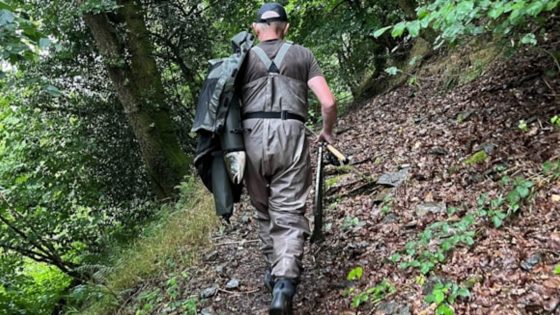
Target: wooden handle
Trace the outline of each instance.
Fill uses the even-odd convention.
[[[329,144],[327,144],[327,150],[332,154],[343,164],[347,164],[349,163],[349,159],[341,152],[331,145]]]

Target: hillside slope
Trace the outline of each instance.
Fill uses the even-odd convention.
[[[538,49],[527,49],[510,58],[497,58],[478,78],[446,91],[442,87],[449,86],[444,73],[419,72],[415,86],[404,86],[371,100],[339,120],[338,146],[353,158],[353,167],[329,167],[327,181],[327,240],[319,246],[308,246],[305,262],[305,271],[296,301],[296,314],[432,314],[436,308],[442,311],[453,309],[456,314],[560,314],[560,276],[554,270],[560,262],[560,129],[549,122],[552,116],[560,114],[560,68],[550,55]],[[247,201],[237,209],[232,225],[214,233],[212,244],[197,266],[181,271],[180,275],[163,275],[139,286],[121,308],[120,314],[177,314],[196,309],[203,314],[265,314],[270,297],[261,281],[265,266],[259,254],[255,222],[251,218],[252,210]],[[407,178],[395,188],[375,183],[382,174],[399,171]],[[559,42],[545,48],[551,51],[560,51]],[[354,280],[348,280],[348,274],[352,269]],[[169,292],[171,278],[174,290]]]

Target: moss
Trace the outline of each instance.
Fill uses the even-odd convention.
[[[340,175],[332,177],[330,177],[325,179],[325,189],[327,190],[335,186],[340,180],[342,176]]]
[[[481,163],[487,160],[488,156],[486,152],[483,150],[482,150],[475,153],[465,161],[465,164],[470,165],[480,164]]]

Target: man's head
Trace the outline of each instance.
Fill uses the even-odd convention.
[[[256,20],[252,25],[254,32],[261,41],[280,38],[283,39],[288,30],[289,26],[287,15],[283,6],[277,3],[266,3],[258,10]]]

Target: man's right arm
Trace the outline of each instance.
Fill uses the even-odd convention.
[[[324,76],[315,76],[308,81],[308,85],[318,99],[321,105],[322,114],[323,120],[323,128],[320,135],[318,140],[321,141],[322,140],[328,143],[334,143],[333,130],[334,126],[336,122],[336,115],[337,111],[336,102],[335,98],[328,85]]]

